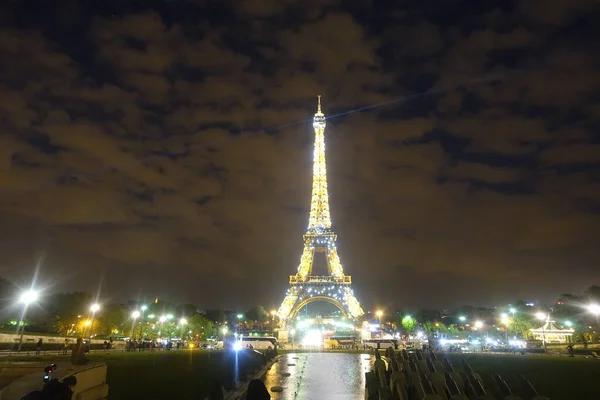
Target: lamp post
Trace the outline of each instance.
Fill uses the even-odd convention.
[[[25,326],[25,320],[28,308],[30,304],[38,300],[39,296],[39,292],[31,289],[22,294],[19,299],[19,303],[23,304],[23,310],[19,324],[21,330],[19,343],[17,352],[21,351],[22,342],[24,334]]]
[[[272,328],[273,333],[275,329],[275,317],[277,313],[276,309],[271,311],[272,319],[272,324],[271,326]]]
[[[140,330],[140,341],[143,342],[144,336],[143,337],[144,324],[144,320],[145,312],[148,308],[148,306],[144,305],[143,305],[140,307],[141,311],[141,317],[140,321],[141,325]]]
[[[184,338],[183,340],[185,326],[187,323],[188,322],[186,318],[181,318],[179,321],[179,323],[181,327],[181,344],[183,348],[184,340]]]
[[[130,338],[134,338],[135,326],[136,321],[139,316],[140,316],[140,312],[138,310],[134,310],[131,315],[131,316],[133,320],[132,325]]]
[[[91,316],[90,336],[90,345],[91,343],[91,339],[93,336],[93,327],[96,313],[100,310],[101,306],[97,303],[95,303],[90,306]]]
[[[240,330],[241,322],[244,316],[243,314],[237,314],[237,321],[238,319],[237,327],[237,331],[239,334]]]
[[[547,347],[545,333],[545,328],[546,324],[549,320],[549,314],[546,314],[542,312],[538,312],[537,314],[536,312],[536,318],[543,321],[544,322],[542,326],[542,337],[543,341],[544,353],[547,353]]]
[[[379,310],[377,312],[376,310],[376,315],[378,319],[378,322],[381,328],[381,318],[383,315],[383,311]]]

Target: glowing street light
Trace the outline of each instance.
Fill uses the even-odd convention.
[[[587,306],[587,309],[592,313],[596,315],[600,315],[600,305],[598,304],[591,304]]]
[[[132,324],[131,333],[130,337],[133,338],[134,336],[135,326],[137,318],[141,317],[140,316],[140,312],[138,310],[134,310],[131,315],[132,320],[133,320]]]
[[[376,310],[376,315],[378,319],[379,325],[381,325],[381,318],[383,315],[383,311],[379,310],[377,312]]]
[[[163,315],[164,316],[160,316],[159,318],[159,322],[163,323],[167,321],[167,317]]]
[[[466,317],[464,316],[459,316],[459,320],[462,322],[465,322],[466,321]]]
[[[591,313],[595,315],[598,328],[600,328],[600,323],[599,319],[600,315],[600,305],[598,304],[591,304],[587,306],[588,311]]]
[[[179,323],[181,327],[181,343],[184,344],[183,339],[184,341],[184,332],[185,326],[188,322],[187,319],[182,317],[181,319],[180,317]]]
[[[25,320],[27,312],[29,305],[35,302],[39,299],[39,292],[33,289],[31,289],[22,293],[19,299],[19,303],[23,304],[23,310],[20,321],[19,325],[21,332],[19,343],[17,352],[20,352],[22,344],[24,334],[25,326]]]
[[[570,321],[565,321],[565,325],[570,328],[571,327],[573,326],[573,323]]]
[[[140,332],[140,340],[142,340],[144,336],[144,315],[146,310],[148,310],[148,306],[146,305],[141,305],[140,310],[141,308],[141,318],[140,323],[141,321]],[[149,318],[151,317],[149,316],[148,316]]]
[[[91,316],[90,335],[90,339],[93,335],[93,324],[95,319],[95,315],[100,309],[101,308],[99,304],[97,303],[95,303],[90,306],[90,310],[92,314]]]
[[[542,335],[544,350],[545,354],[547,351],[547,347],[546,343],[545,330],[546,322],[548,322],[549,318],[549,314],[547,314],[543,312],[539,312],[535,314],[536,318],[542,321],[544,321],[544,323],[542,326]]]

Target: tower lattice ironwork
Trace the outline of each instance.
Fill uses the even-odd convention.
[[[312,193],[308,227],[307,232],[303,235],[304,247],[297,273],[290,276],[289,282],[290,286],[282,303],[277,313],[282,325],[288,325],[292,319],[304,305],[314,301],[324,301],[334,304],[349,318],[361,317],[364,313],[351,288],[351,276],[344,274],[336,246],[337,235],[331,230],[331,222],[327,182],[324,132],[326,124],[326,119],[321,109],[321,96],[318,96],[318,106],[313,122],[313,126],[315,134]],[[324,252],[327,260],[328,276],[316,276],[312,274],[314,257],[316,252]]]

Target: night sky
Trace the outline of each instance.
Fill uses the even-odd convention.
[[[312,121],[318,93],[323,95],[324,113],[329,117],[326,133],[332,219],[345,272],[353,276],[355,294],[365,307],[450,306],[461,304],[494,304],[523,298],[546,301],[563,292],[579,292],[600,280],[600,35],[596,0],[464,1],[325,1],[321,0],[11,1],[0,5],[0,276],[24,284],[40,260],[40,282],[52,285],[49,290],[96,290],[102,281],[102,298],[116,300],[155,296],[211,307],[246,309],[254,305],[278,306],[298,265],[308,218],[312,167]]]

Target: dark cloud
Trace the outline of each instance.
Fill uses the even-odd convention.
[[[17,268],[22,279],[43,253],[45,275],[60,274],[59,287],[94,288],[102,275],[106,292],[120,297],[156,294],[213,306],[277,305],[299,260],[311,189],[312,118],[316,94],[324,94],[325,113],[330,116],[326,133],[332,214],[344,267],[354,278],[357,295],[368,306],[438,305],[462,302],[486,303],[526,296],[551,298],[557,292],[577,291],[599,279],[595,267],[600,206],[598,128],[600,124],[597,42],[590,34],[595,15],[585,0],[509,8],[483,5],[476,11],[457,1],[453,11],[414,7],[392,10],[373,4],[369,11],[339,2],[306,2],[230,1],[210,11],[203,2],[189,2],[185,13],[174,3],[161,10],[122,10],[109,15],[85,6],[75,11],[55,27],[38,20],[22,21],[15,10],[0,31],[0,73],[0,222],[3,227],[0,248],[6,259],[5,276]],[[466,20],[451,17],[463,9]]]

